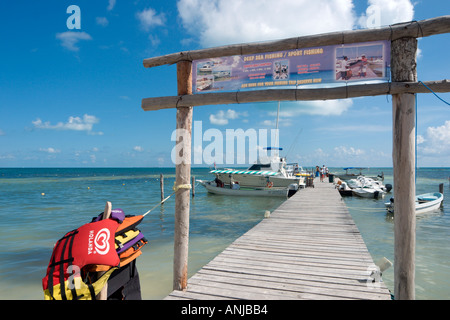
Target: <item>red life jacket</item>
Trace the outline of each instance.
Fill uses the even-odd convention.
[[[56,243],[47,269],[47,273],[42,282],[44,291],[51,298],[67,299],[68,290],[70,290],[72,300],[78,298],[80,295],[75,288],[66,288],[67,284],[70,277],[80,277],[80,275],[73,275],[73,267],[78,267],[80,271],[87,266],[99,264],[114,267],[119,266],[120,259],[115,249],[115,234],[120,223],[115,220],[109,219],[88,223],[75,230],[69,232]],[[88,284],[91,297],[95,297],[95,289]],[[57,297],[52,296],[54,292],[57,292]]]

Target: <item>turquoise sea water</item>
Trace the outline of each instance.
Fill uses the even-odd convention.
[[[0,288],[0,299],[43,299],[41,281],[45,274],[54,243],[67,232],[86,223],[103,211],[106,201],[111,201],[113,208],[122,208],[126,214],[143,214],[160,202],[160,172],[165,176],[165,196],[171,194],[175,178],[175,169],[169,168],[0,168]],[[195,197],[191,200],[189,259],[189,277],[237,238],[263,219],[265,210],[273,211],[284,201],[276,198],[247,198],[219,196],[206,193],[202,186],[197,184]],[[450,207],[445,199],[443,209],[417,218],[416,262],[416,299],[450,299]],[[138,263],[143,299],[161,299],[171,292],[172,283],[174,195],[162,206],[156,208],[146,216],[140,227],[149,242],[138,259]],[[385,257],[394,262],[394,235],[393,216],[386,214],[383,201],[348,197],[345,201],[374,260]],[[439,183],[444,183],[444,197],[450,198],[449,178],[450,168],[420,168],[417,172],[417,193],[437,191]],[[377,174],[383,170],[386,183],[392,183],[392,168],[371,168],[369,174]],[[191,173],[198,179],[210,179],[209,168],[194,169]],[[382,276],[389,289],[393,290],[393,268],[389,268]],[[331,168],[332,172],[343,171],[339,168]]]

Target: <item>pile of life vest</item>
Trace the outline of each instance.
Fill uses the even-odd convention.
[[[103,213],[93,218],[91,222],[67,233],[56,242],[47,270],[46,276],[42,280],[43,289],[46,300],[84,300],[95,299],[107,283],[107,299],[125,299],[130,300],[141,299],[139,280],[136,264],[136,258],[142,254],[141,248],[148,242],[137,226],[143,219],[142,215],[125,215],[122,209],[113,209],[109,218],[102,220]]]

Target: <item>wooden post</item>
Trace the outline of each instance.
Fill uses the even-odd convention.
[[[164,175],[162,174],[160,174],[160,185],[161,197],[161,201],[165,200],[164,199]]]
[[[394,205],[394,253],[395,257],[394,268],[394,295],[396,300],[410,300],[415,299],[415,230],[416,226],[415,207],[415,95],[410,93],[393,94],[393,155],[394,189],[395,200]],[[401,38],[391,42],[391,71],[392,81],[417,82],[416,65],[417,38]]]
[[[174,255],[173,282],[173,290],[184,290],[187,286],[188,240],[189,242],[189,220],[190,198],[190,189],[183,188],[176,190],[175,199]],[[191,144],[193,107],[177,107],[176,122],[177,136],[176,145],[176,186],[186,185],[190,184],[191,159]],[[177,67],[178,95],[187,95],[192,94],[192,70],[190,61],[179,61]]]

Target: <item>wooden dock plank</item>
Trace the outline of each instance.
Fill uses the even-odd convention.
[[[320,182],[316,179],[314,188],[302,189],[278,207],[272,214],[240,237],[188,280],[187,291],[174,291],[165,299],[211,299],[290,300],[317,299],[321,300],[336,299],[391,299],[390,293],[384,283],[371,283],[370,277],[374,264],[360,233],[341,197],[332,184],[327,182]]]

